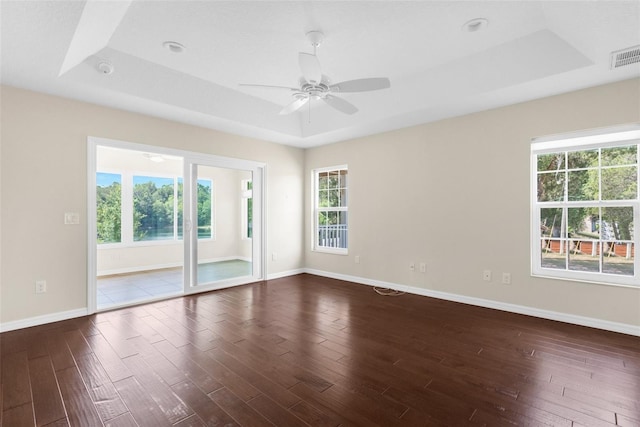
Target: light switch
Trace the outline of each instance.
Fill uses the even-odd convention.
[[[79,224],[79,213],[72,212],[68,212],[64,214],[64,224],[67,225],[75,225]]]

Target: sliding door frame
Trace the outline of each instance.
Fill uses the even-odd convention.
[[[87,147],[87,263],[87,310],[89,314],[97,313],[97,235],[96,212],[97,147],[102,146],[134,151],[157,153],[163,155],[179,157],[183,158],[184,170],[183,179],[185,196],[191,187],[191,165],[195,163],[215,167],[252,171],[254,183],[253,189],[254,205],[254,241],[252,245],[253,275],[204,286],[191,286],[191,278],[187,276],[194,267],[190,260],[192,256],[191,249],[192,242],[191,233],[183,233],[183,243],[184,251],[183,268],[185,275],[183,282],[183,295],[230,287],[266,279],[266,215],[265,191],[266,185],[266,163],[226,157],[216,155],[135,143],[98,137],[89,136]],[[183,222],[190,218],[190,203],[184,203]],[[187,231],[187,224],[183,224],[183,229]]]

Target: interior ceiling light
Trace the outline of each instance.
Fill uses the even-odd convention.
[[[112,64],[106,61],[100,61],[97,65],[97,70],[101,73],[107,75],[112,74],[114,70],[114,68]]]
[[[163,46],[167,49],[172,53],[183,53],[185,49],[184,45],[174,41],[167,41],[163,43]]]
[[[468,32],[477,32],[485,29],[488,25],[488,20],[484,18],[476,18],[467,22],[462,26],[462,30]]]
[[[157,154],[145,153],[144,156],[145,157],[154,162],[160,163],[165,161],[165,159],[163,155]]]

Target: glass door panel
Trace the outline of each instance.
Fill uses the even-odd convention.
[[[190,196],[184,210],[186,216],[189,220],[185,222],[188,231],[189,249],[188,255],[190,268],[189,283],[192,288],[206,286],[214,288],[223,286],[249,282],[261,279],[260,258],[259,238],[256,234],[255,218],[260,216],[254,198],[254,180],[255,170],[232,167],[223,167],[213,164],[191,163],[189,166],[190,183],[185,183],[185,190]]]

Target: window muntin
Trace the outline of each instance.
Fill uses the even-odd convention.
[[[346,254],[348,247],[348,170],[346,165],[332,168],[318,169],[314,171],[314,181],[315,185],[314,198],[314,249],[316,250]]]
[[[576,138],[568,139],[571,143],[563,147],[561,142],[554,146],[552,141],[545,141],[543,149],[532,143],[532,179],[534,183],[532,227],[532,273],[538,275],[624,285],[638,285],[639,268],[635,253],[638,241],[633,225],[640,213],[638,190],[638,140],[619,141],[613,133],[609,138],[599,134],[599,143],[581,147]]]

